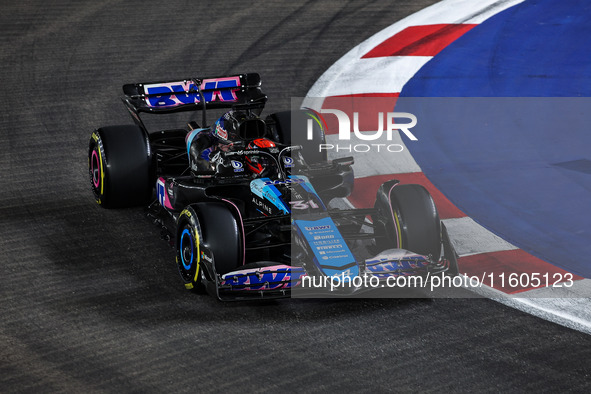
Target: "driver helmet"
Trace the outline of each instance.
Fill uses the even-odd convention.
[[[215,123],[213,133],[218,140],[226,145],[240,141],[251,141],[251,140],[263,137],[266,131],[266,126],[263,120],[262,120],[252,113],[236,110],[231,110],[222,115]]]

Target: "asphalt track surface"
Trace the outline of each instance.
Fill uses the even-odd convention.
[[[431,1],[381,2],[195,2],[153,3],[125,1],[65,2],[3,2],[0,16],[3,108],[0,141],[0,392],[127,392],[350,391],[542,391],[567,390],[588,392],[591,387],[591,337],[517,311],[486,299],[432,299],[289,300],[260,303],[224,303],[185,291],[177,275],[173,252],[159,238],[159,230],[146,221],[141,210],[105,211],[94,203],[88,186],[86,157],[89,134],[97,126],[131,123],[118,97],[123,83],[192,76],[219,75],[236,72],[260,72],[269,101],[267,113],[288,108],[292,96],[303,96],[316,79],[351,47],[395,21],[429,5]]]

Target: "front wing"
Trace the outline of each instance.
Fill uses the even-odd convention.
[[[359,274],[351,277],[343,275],[329,276],[309,273],[304,266],[270,265],[254,268],[239,269],[223,275],[218,275],[210,288],[220,300],[235,300],[259,298],[283,298],[292,296],[293,292],[301,291],[305,295],[315,294],[322,296],[351,296],[385,287],[386,283],[400,277],[419,276],[424,279],[421,283],[428,283],[429,277],[445,272],[448,268],[443,262],[433,263],[425,256],[420,255],[401,249],[391,249],[364,261],[355,263],[359,269]]]

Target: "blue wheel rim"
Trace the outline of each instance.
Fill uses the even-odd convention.
[[[189,230],[190,229],[184,229],[181,235],[180,245],[180,249],[181,261],[183,266],[185,270],[189,270],[191,268],[194,258],[194,248],[192,236]],[[191,248],[191,258],[187,265],[187,263],[185,258],[184,251],[183,243],[185,239],[185,235],[188,235]]]

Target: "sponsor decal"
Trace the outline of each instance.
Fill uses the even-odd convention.
[[[263,201],[257,198],[253,197],[252,202],[254,205],[261,209],[270,214],[272,214],[272,208],[264,203]]]
[[[228,135],[227,131],[225,130],[221,124],[222,123],[218,123],[216,126],[216,129],[215,134],[219,137],[225,140],[227,139]]]
[[[295,223],[312,249],[314,255],[319,264],[319,268],[328,276],[341,275],[344,270],[350,270],[353,276],[359,275],[359,268],[355,262],[355,258],[338,230],[336,225],[330,217],[326,217],[321,219],[313,221],[296,220]],[[322,239],[315,239],[315,237],[321,237]]]
[[[251,182],[250,188],[251,186],[251,192],[252,192],[258,195],[262,195],[263,188],[259,180],[254,180],[256,181]]]
[[[191,218],[192,215],[190,211],[186,209],[181,212],[180,216],[188,216],[186,217]]]
[[[239,271],[230,273],[223,276],[222,286],[231,286],[231,290],[270,290],[284,288],[290,288],[294,285],[298,285],[301,278],[306,276],[305,270],[299,268],[284,266],[273,266],[267,268]]]
[[[339,244],[338,244],[334,245],[322,246],[317,246],[316,249],[319,250],[337,249],[343,248],[343,245]]]
[[[207,254],[203,251],[201,253],[201,259],[206,261],[210,263],[213,263],[213,258]]]
[[[336,256],[330,255],[332,256],[326,256],[323,258],[328,259],[337,259],[346,258],[349,256],[347,255],[334,255]]]
[[[258,197],[262,199],[270,202],[276,207],[285,213],[289,213],[289,209],[283,202],[281,199],[281,194],[274,185],[274,181],[272,181],[268,178],[260,178],[262,179],[257,179],[251,182],[250,185],[251,192]],[[276,182],[282,182],[281,180]]]
[[[297,200],[302,200],[304,198],[296,189],[292,189],[292,199]]]
[[[265,181],[264,184],[265,186],[274,185],[272,186],[281,185],[286,185],[288,186],[294,184],[301,184],[306,182],[304,179],[292,178],[284,180],[273,180]]]
[[[283,161],[285,169],[286,168],[293,168],[294,164],[294,162],[292,158],[290,157],[285,156],[284,158],[283,156]]]
[[[320,235],[318,236],[314,236],[314,240],[333,239],[334,239],[335,236],[333,235]]]
[[[232,159],[231,164],[233,168],[234,172],[243,172],[244,170],[243,165],[242,163],[238,161],[233,160]]]
[[[162,179],[158,179],[157,184],[157,192],[158,200],[161,206],[165,206],[166,202],[165,185],[163,180]]]
[[[200,96],[194,81],[184,81],[170,82],[144,85],[144,92],[151,96],[146,97],[146,104],[150,107],[161,107],[159,108],[173,107],[185,104],[192,104],[200,102]],[[206,102],[213,102],[217,101],[224,102],[233,102],[237,101],[236,92],[240,90],[240,78],[236,76],[234,77],[228,77],[208,79],[204,79],[201,84],[201,89]]]
[[[308,226],[304,227],[306,231],[322,230],[329,229],[332,227],[329,225],[324,225],[320,226]]]

